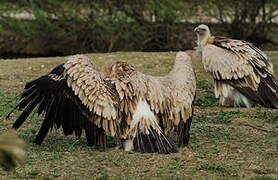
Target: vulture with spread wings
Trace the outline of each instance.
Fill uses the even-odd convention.
[[[106,136],[115,136],[121,140],[123,148],[127,151],[168,153],[177,152],[175,144],[164,132],[164,128],[172,129],[178,133],[179,140],[179,144],[183,145],[187,145],[189,140],[189,130],[193,113],[192,103],[195,96],[196,83],[194,74],[191,63],[191,59],[185,52],[178,52],[176,56],[174,67],[168,75],[161,77],[156,77],[144,74],[138,71],[130,64],[123,62],[117,62],[110,65],[106,68],[105,73],[97,71],[95,65],[91,63],[88,57],[81,55],[76,55],[68,57],[67,62],[56,67],[48,74],[40,77],[26,84],[25,90],[22,94],[20,102],[15,109],[22,110],[21,114],[13,125],[14,128],[19,128],[32,112],[36,110],[39,115],[43,115],[44,117],[41,127],[35,138],[35,143],[41,144],[50,129],[54,127],[58,128],[62,127],[64,134],[67,135],[75,133],[76,136],[80,137],[84,129],[88,144],[100,147],[105,147],[106,141]]]
[[[266,55],[260,50],[252,44],[246,41],[230,39],[224,37],[212,36],[208,27],[208,26],[202,24],[195,28],[197,35],[198,50],[200,50],[202,55],[202,62],[206,71],[210,73],[214,79],[215,95],[220,100],[220,104],[224,106],[240,106],[251,107],[254,105],[259,105],[271,108],[278,108],[278,84],[273,73],[273,65]]]

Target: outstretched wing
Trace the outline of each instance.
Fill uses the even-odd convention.
[[[183,52],[178,52],[176,56],[175,63],[173,70],[166,76],[165,87],[167,88],[163,88],[169,92],[165,92],[171,96],[167,98],[167,106],[166,110],[170,113],[165,121],[168,121],[169,125],[176,127],[180,125],[180,123],[184,123],[188,120],[193,116],[193,102],[195,98],[196,88],[196,79],[191,60],[190,56]]]
[[[118,107],[119,99],[117,91],[115,89],[114,85],[110,79],[105,77],[102,73],[98,72],[91,62],[89,58],[85,56],[81,55],[76,55],[70,57],[64,66],[65,70],[64,74],[67,82],[67,86],[71,88],[74,93],[90,113],[89,120],[98,126],[104,128],[105,132],[114,136],[116,132],[116,122],[118,114]]]
[[[162,78],[159,78],[161,84],[163,84],[162,90],[164,95],[164,103],[161,105],[164,106],[163,111],[161,109],[160,111],[164,126],[171,130],[174,129],[177,133],[177,139],[179,146],[188,145],[190,136],[190,128],[193,115],[193,102],[195,98],[196,90],[196,80],[194,71],[192,65],[191,59],[189,55],[183,52],[178,52],[176,56],[175,63],[174,67],[169,74]],[[154,95],[149,97],[155,97]]]
[[[207,45],[203,48],[202,53],[203,59],[202,59],[205,69],[211,73],[215,81],[220,82],[227,83],[258,104],[268,107],[278,107],[278,85],[273,75],[273,65],[264,53],[260,50],[250,43],[244,41],[236,40],[229,39],[221,37],[215,37],[213,43]]]
[[[114,113],[118,110],[113,106],[117,103],[107,97],[112,95],[112,87],[103,84],[109,84],[109,81],[105,81],[101,75],[93,67],[87,57],[79,55],[69,57],[67,62],[56,67],[48,74],[40,77],[26,84],[25,90],[22,94],[21,100],[16,108],[23,111],[14,124],[14,128],[19,128],[22,124],[35,109],[39,115],[43,114],[44,118],[42,125],[35,139],[35,143],[41,144],[48,132],[54,125],[58,128],[62,126],[65,136],[75,132],[76,136],[81,136],[82,130],[85,130],[88,142],[92,145],[94,145],[99,134],[103,134],[102,130],[109,131],[110,135],[115,135],[116,128],[115,124],[110,122],[114,122],[117,115]],[[106,105],[105,101],[109,101],[110,107],[104,107]],[[107,108],[111,111],[112,115],[107,115]],[[98,126],[97,128],[94,123]]]

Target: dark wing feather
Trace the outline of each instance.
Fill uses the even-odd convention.
[[[49,131],[51,129],[55,126],[58,130],[61,126],[65,135],[70,135],[74,133],[78,137],[80,137],[84,128],[87,133],[88,126],[92,126],[91,129],[97,129],[88,119],[83,113],[79,106],[82,102],[77,103],[79,98],[75,98],[73,101],[70,97],[74,98],[74,95],[72,91],[67,85],[66,80],[63,75],[64,71],[63,63],[53,69],[49,74],[42,76],[37,79],[30,82],[26,84],[24,93],[22,93],[21,100],[16,109],[23,110],[21,114],[18,118],[13,125],[13,128],[18,129],[26,120],[34,110],[40,115],[43,115],[44,117],[42,124],[39,131],[36,136],[34,142],[37,144],[41,144]],[[92,145],[96,142],[87,142]]]
[[[251,100],[257,104],[259,104],[265,107],[272,108],[278,108],[278,96],[277,91],[278,93],[278,87],[276,83],[275,85],[275,80],[273,77],[269,76],[265,77],[267,78],[262,78],[260,83],[259,83],[257,91],[255,91],[249,87],[245,87],[244,85],[239,85],[245,82],[243,81],[245,80],[240,79],[236,81],[232,81],[226,82],[228,81],[222,81],[222,82],[230,84],[241,93]]]
[[[252,44],[245,41],[229,39],[224,37],[214,37],[214,40],[212,44],[208,44],[203,50],[203,62],[206,70],[210,72],[216,82],[224,82],[230,85],[236,89],[254,102],[263,106],[268,107],[274,108],[278,108],[278,84],[274,77],[273,72],[273,66],[271,62],[264,53]]]
[[[35,111],[40,115],[44,115],[44,120],[34,142],[40,145],[50,129],[54,127],[59,128],[61,127],[65,135],[69,135],[74,133],[77,137],[81,136],[83,130],[85,130],[87,140],[89,145],[95,145],[105,147],[106,139],[106,134],[114,136],[117,131],[117,126],[116,121],[118,115],[118,111],[117,107],[118,103],[118,99],[116,91],[112,82],[99,72],[98,72],[90,61],[88,57],[80,55],[75,55],[68,58],[66,63],[56,67],[48,74],[40,77],[26,84],[25,90],[22,94],[21,102],[15,108],[23,111],[22,113],[13,125],[14,128],[19,128],[32,112]]]

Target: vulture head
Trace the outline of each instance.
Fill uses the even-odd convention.
[[[202,24],[198,26],[193,30],[196,32],[197,36],[197,43],[200,48],[201,45],[201,47],[207,44],[208,41],[210,40],[211,34],[208,26],[204,24]]]

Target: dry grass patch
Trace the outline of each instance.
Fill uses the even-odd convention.
[[[188,51],[193,58],[194,67],[198,78],[198,94],[196,102],[196,109],[191,131],[191,143],[188,148],[180,149],[179,153],[170,155],[148,154],[128,153],[118,149],[110,148],[104,152],[100,152],[96,149],[87,147],[85,138],[76,139],[72,136],[64,137],[61,132],[51,132],[40,147],[31,143],[42,119],[35,115],[30,118],[19,131],[20,136],[29,143],[28,159],[26,163],[17,168],[15,172],[8,173],[0,170],[0,179],[90,179],[94,177],[98,179],[165,179],[214,178],[226,179],[241,178],[247,179],[251,176],[254,180],[278,178],[278,164],[277,155],[278,151],[277,132],[278,111],[264,108],[223,108],[218,106],[212,92],[211,78],[203,70],[199,56],[191,51]],[[28,81],[48,72],[51,68],[65,61],[64,57],[55,57],[53,58],[37,58],[10,60],[0,60],[0,126],[2,132],[10,127],[18,114],[13,114],[9,120],[4,118],[19,99],[14,96],[21,92],[24,84]],[[106,64],[116,61],[126,61],[132,64],[142,72],[154,75],[164,75],[172,68],[175,52],[155,53],[129,52],[119,52],[106,54],[89,54],[101,70]],[[278,74],[278,52],[267,52],[275,64],[276,78]]]

